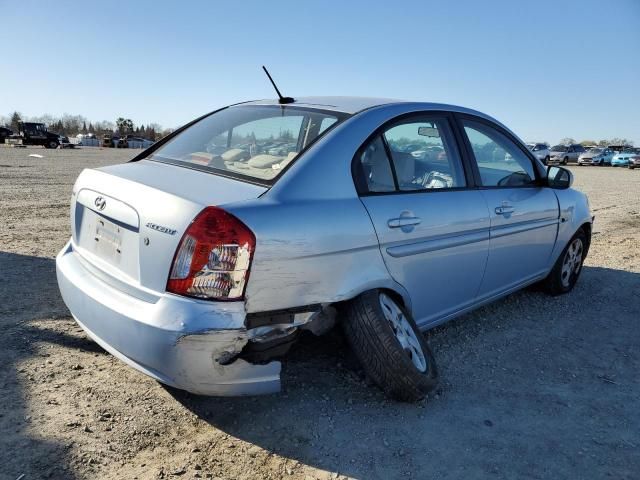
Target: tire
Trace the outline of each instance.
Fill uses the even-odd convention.
[[[56,149],[59,145],[59,143],[57,141],[53,140],[50,141],[49,140],[45,146],[45,147],[49,149]]]
[[[550,161],[550,156],[546,156],[544,160],[544,164],[547,165],[548,165],[549,159]]]
[[[364,293],[349,302],[346,311],[346,317],[342,323],[347,340],[365,372],[388,396],[397,400],[411,402],[420,400],[437,385],[438,377],[435,359],[426,341],[408,312],[383,290],[373,290]]]
[[[567,165],[568,163],[568,157],[565,157],[563,160],[563,165]]]
[[[564,294],[570,292],[574,287],[579,277],[588,249],[587,237],[581,228],[571,239],[565,247],[548,276],[543,282],[545,288],[548,293],[554,296]]]

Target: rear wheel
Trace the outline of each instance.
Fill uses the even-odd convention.
[[[581,228],[571,239],[561,254],[549,275],[544,281],[545,289],[553,296],[567,293],[572,290],[575,285],[582,270],[582,266],[587,252],[587,239],[584,232]]]
[[[436,386],[438,377],[435,360],[422,334],[408,312],[386,292],[381,290],[373,290],[360,295],[349,303],[343,324],[346,336],[364,371],[389,397],[404,401],[416,401],[421,399]]]

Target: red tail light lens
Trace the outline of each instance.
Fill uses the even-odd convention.
[[[255,246],[255,237],[249,228],[233,215],[217,207],[206,207],[193,221],[183,236],[176,252],[167,284],[167,291],[177,294],[212,300],[239,300],[243,298],[251,261]]]

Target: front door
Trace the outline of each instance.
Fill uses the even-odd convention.
[[[418,325],[423,328],[440,322],[473,303],[479,289],[487,259],[489,240],[489,214],[481,191],[467,188],[467,180],[447,116],[419,115],[389,125],[362,148],[357,159],[356,174],[361,180],[359,192],[377,233],[382,255],[390,275],[407,290],[410,296],[412,313]]]
[[[480,191],[488,207],[491,221],[490,247],[486,270],[479,294],[479,301],[508,291],[540,277],[548,271],[558,229],[559,213],[558,199],[552,189],[542,186],[532,160],[518,145],[497,129],[481,121],[464,118],[462,122],[475,162],[481,185]]]

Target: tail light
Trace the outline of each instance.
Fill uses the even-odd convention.
[[[177,294],[212,300],[239,300],[243,298],[252,256],[255,246],[255,237],[251,230],[233,215],[217,207],[207,207],[195,218],[184,234],[176,252],[167,284],[167,291]]]

